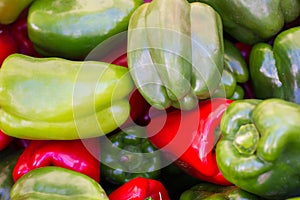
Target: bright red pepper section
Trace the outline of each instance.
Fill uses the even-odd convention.
[[[47,166],[56,166],[65,168],[73,170],[87,175],[95,180],[99,183],[100,177],[100,163],[98,159],[100,155],[100,148],[98,139],[94,138],[89,139],[81,140],[32,140],[27,147],[20,156],[13,170],[13,178],[15,182],[22,176],[28,172],[36,168]]]
[[[190,111],[184,111],[178,110],[154,117],[151,120],[147,127],[147,135],[152,143],[169,157],[172,156],[171,158],[177,166],[188,174],[201,180],[223,185],[231,185],[231,183],[226,180],[221,173],[217,165],[215,152],[214,148],[221,134],[220,133],[219,127],[222,115],[232,101],[227,99],[217,98],[199,102],[198,108]]]
[[[141,177],[137,177],[137,178],[132,179],[115,190],[109,195],[109,200],[144,200],[148,198],[148,199],[155,200],[170,200],[169,195],[166,189],[163,184],[159,181],[154,179],[150,179]]]
[[[7,135],[0,130],[0,151],[6,148],[11,142],[14,138],[10,136]]]
[[[18,51],[18,47],[17,43],[12,35],[10,31],[10,26],[8,25],[0,25],[0,66],[1,66],[6,57],[10,55],[10,54],[17,53]]]

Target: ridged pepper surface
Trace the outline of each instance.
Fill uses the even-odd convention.
[[[300,125],[300,105],[280,99],[270,99],[264,100],[248,99],[237,100],[229,105],[222,118],[221,123],[221,138],[217,144],[216,151],[217,164],[224,177],[234,184],[242,189],[267,199],[285,199],[300,194],[300,172],[299,158],[300,160],[299,149],[300,139],[299,135]]]
[[[127,51],[128,65],[132,77],[138,90],[151,105],[159,109],[163,109],[173,106],[185,110],[189,110],[195,108],[198,104],[198,99],[206,99],[210,97],[219,85],[223,69],[223,55],[224,51],[223,42],[223,32],[221,19],[218,13],[210,6],[202,3],[189,3],[185,0],[153,0],[152,2],[143,4],[132,15],[129,22],[128,33],[128,42]]]

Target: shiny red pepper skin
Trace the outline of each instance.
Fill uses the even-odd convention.
[[[215,144],[220,135],[217,129],[220,124],[221,117],[228,106],[233,101],[226,99],[218,98],[214,99],[211,99],[199,102],[198,108],[190,111],[183,111],[177,110],[166,114],[153,117],[147,127],[147,135],[154,146],[167,153],[166,155],[171,155],[175,157],[174,162],[177,166],[188,174],[201,180],[222,185],[231,185],[231,183],[226,180],[221,173],[217,165],[216,156],[214,149]],[[214,136],[217,132],[218,136]]]
[[[1,67],[2,63],[6,57],[13,53],[19,52],[18,51],[18,49],[17,42],[16,42],[11,34],[10,30],[10,26],[8,25],[1,25],[0,23],[0,65]]]
[[[161,182],[157,180],[139,177],[132,179],[115,190],[109,195],[109,200],[144,200],[148,199],[155,200],[170,200],[169,196],[167,191]]]
[[[7,147],[11,142],[14,138],[10,136],[7,135],[0,130],[0,151],[1,151]]]
[[[11,33],[15,39],[18,45],[18,53],[19,53],[35,57],[41,57],[36,51],[34,48],[33,44],[29,38],[28,33],[27,24],[28,8],[24,10],[17,19],[12,25]]]
[[[56,166],[65,168],[73,170],[87,175],[99,182],[100,178],[100,163],[97,158],[99,158],[100,152],[99,141],[94,138],[82,140],[31,140],[28,146],[20,156],[13,170],[13,178],[16,182],[21,176],[34,169],[45,166]]]

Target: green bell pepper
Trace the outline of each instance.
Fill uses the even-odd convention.
[[[9,147],[1,151],[0,152],[0,199],[3,200],[10,200],[10,191],[14,183],[14,181],[12,175],[13,169],[21,153],[21,151],[19,150],[15,150]]]
[[[159,152],[150,142],[147,138],[146,135],[145,127],[136,126],[132,126],[126,128],[119,132],[115,134],[110,136],[109,139],[103,138],[101,139],[101,143],[100,145],[102,150],[101,155],[101,167],[100,167],[102,176],[104,179],[111,183],[119,185],[123,184],[136,177],[141,177],[154,179],[158,178],[160,174],[161,162],[161,156]]]
[[[241,189],[236,186],[222,186],[210,183],[204,182],[196,185],[187,190],[182,193],[179,200],[228,200],[226,199],[235,200],[258,200],[261,199],[257,196]]]
[[[213,97],[217,97],[221,98],[224,97],[236,100],[237,99],[241,99],[244,97],[244,93],[243,89],[239,84],[247,82],[249,78],[249,72],[247,64],[241,53],[237,47],[231,42],[230,41],[225,39],[224,42],[224,69],[222,74],[221,83],[220,83],[218,88],[213,92],[215,93],[211,96]]]
[[[82,60],[95,48],[102,42],[114,35],[127,30],[129,18],[134,10],[143,3],[143,0],[111,0],[107,1],[99,0],[63,0],[35,0],[30,7],[28,15],[28,34],[36,49],[43,56],[52,56],[75,60]]]
[[[1,12],[0,19],[0,24],[10,24],[16,21],[16,20],[24,9],[30,5],[33,1],[34,0],[21,0],[23,1],[17,0],[1,0],[0,3],[0,14]]]
[[[238,0],[196,0],[208,4],[211,6],[219,13],[222,19],[224,26],[224,30],[228,33],[233,37],[239,41],[248,44],[253,44],[261,41],[265,41],[269,39],[273,36],[277,34],[283,27],[285,23],[291,22],[299,16],[300,12],[300,0],[254,0],[250,1]]]
[[[75,171],[59,167],[53,166],[48,166],[46,167],[37,168],[29,172],[16,181],[11,190],[11,200],[45,200],[43,199],[68,200],[109,200],[105,192],[99,183],[90,177]]]
[[[298,103],[300,103],[300,61],[299,57],[300,51],[300,27],[295,27],[282,32],[275,38],[273,46],[265,43],[261,43],[254,45],[251,51],[249,61],[250,73],[252,81],[255,98],[264,99],[275,97]]]
[[[269,99],[265,100],[251,99],[235,100],[226,110],[223,115],[220,126],[222,135],[220,140],[218,141],[216,149],[217,161],[218,166],[223,176],[235,185],[246,191],[268,199],[283,199],[300,194],[300,165],[299,161],[300,157],[299,150],[300,139],[299,135],[300,125],[300,105],[280,99]]]
[[[153,106],[159,109],[163,109],[173,106],[185,110],[189,110],[198,106],[198,99],[205,99],[209,98],[220,82],[223,69],[223,56],[224,52],[223,41],[223,32],[221,19],[218,13],[208,5],[201,3],[189,3],[185,0],[153,0],[152,2],[146,3],[135,10],[129,21],[127,50],[128,66],[133,79],[137,88],[146,100]]]
[[[73,139],[79,139],[95,137],[111,132],[127,120],[130,108],[128,100],[128,96],[133,87],[133,84],[127,68],[107,63],[92,61],[72,61],[59,58],[37,58],[19,54],[12,54],[3,63],[0,73],[0,127],[6,134],[17,138],[30,139],[52,139],[56,140]]]

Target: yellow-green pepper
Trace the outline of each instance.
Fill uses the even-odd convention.
[[[105,134],[115,129],[127,120],[129,114],[129,104],[127,96],[131,91],[133,86],[132,81],[127,68],[107,63],[92,61],[72,61],[59,58],[36,58],[19,54],[13,54],[5,60],[0,71],[0,128],[8,135],[19,138],[32,139],[54,139],[58,140],[69,139],[76,139],[94,137]]]

